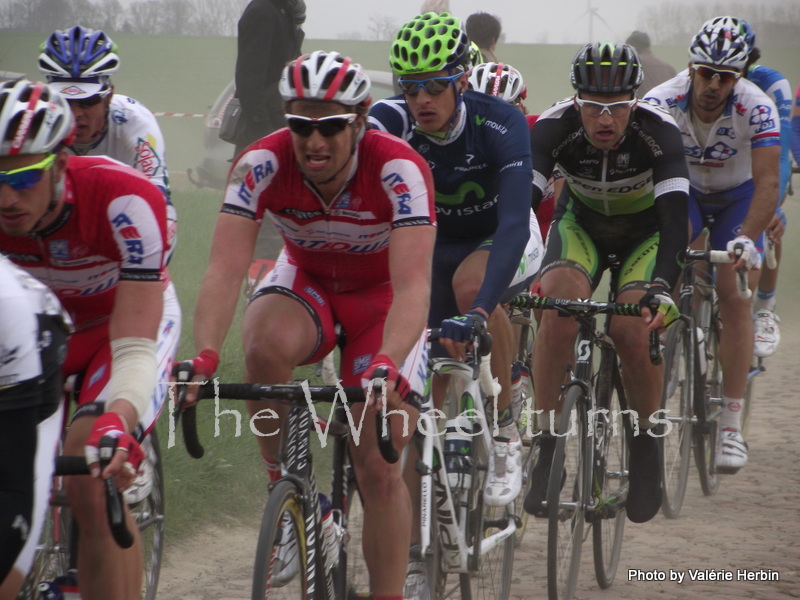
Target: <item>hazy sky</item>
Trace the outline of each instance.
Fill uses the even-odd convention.
[[[541,41],[546,34],[549,42],[559,41],[563,38],[565,42],[581,42],[588,36],[589,24],[588,14],[577,20],[588,8],[587,0],[450,0],[451,12],[462,19],[475,12],[484,11],[498,16],[502,23],[507,42],[531,43]],[[368,31],[371,17],[392,17],[398,26],[417,15],[423,0],[307,0],[307,20],[304,27],[307,37],[314,39],[325,38],[337,38],[338,34],[350,31]],[[620,32],[618,37],[625,36],[635,27],[637,9],[613,10],[613,6],[633,7],[647,4],[651,0],[591,0],[591,7],[599,9],[600,15]],[[611,35],[611,31],[596,18],[594,24],[594,35],[604,37]],[[568,39],[572,32],[574,39]]]
[[[462,18],[479,11],[490,12],[501,19],[507,42],[530,43],[581,43],[589,38],[589,19],[587,8],[591,5],[605,21],[612,25],[613,31],[596,17],[593,23],[593,38],[600,39],[624,40],[639,22],[639,11],[671,0],[450,0],[450,6],[453,13]],[[343,33],[355,31],[368,32],[371,17],[392,17],[398,26],[417,15],[423,0],[306,0],[307,8],[306,37],[313,39],[336,39]],[[770,5],[797,1],[793,0],[752,0],[736,4]],[[743,18],[753,18],[744,13]],[[715,0],[711,0],[710,5],[716,4]]]

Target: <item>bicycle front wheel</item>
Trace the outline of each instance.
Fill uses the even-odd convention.
[[[549,600],[571,600],[574,594],[579,570],[585,522],[585,506],[590,483],[589,453],[587,429],[587,414],[582,391],[579,386],[571,386],[567,391],[562,407],[562,413],[559,429],[559,437],[556,444],[547,492],[548,528],[547,563]]]
[[[304,509],[301,491],[293,482],[284,480],[277,483],[270,493],[263,517],[256,550],[251,600],[301,600],[307,598],[309,587],[307,577],[306,553],[307,543],[304,524]],[[321,569],[322,565],[318,564],[316,569]]]
[[[606,589],[612,585],[616,574],[620,556],[626,519],[625,506],[629,484],[629,454],[627,417],[622,413],[627,407],[620,375],[616,362],[616,354],[611,351],[604,351],[598,382],[596,395],[599,412],[594,416],[593,435],[595,447],[593,455],[595,508],[589,515],[592,523],[593,551],[596,580],[602,589]]]
[[[703,493],[708,496],[717,493],[721,479],[716,471],[716,451],[718,435],[718,422],[721,411],[722,374],[718,356],[719,344],[718,320],[713,318],[709,330],[705,333],[704,350],[696,353],[694,408],[696,419],[693,429],[694,455]]]
[[[680,513],[686,492],[691,456],[692,422],[692,401],[694,390],[693,376],[695,363],[693,333],[685,320],[679,318],[668,331],[666,342],[666,349],[664,354],[665,374],[661,405],[662,413],[660,418],[669,422],[662,438],[663,448],[661,463],[663,495],[662,512],[666,518],[676,518]]]

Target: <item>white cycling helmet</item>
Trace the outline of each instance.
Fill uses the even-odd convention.
[[[689,49],[689,56],[692,62],[742,70],[746,65],[750,49],[746,43],[745,36],[740,33],[739,23],[733,24],[734,19],[729,17],[722,17],[708,21],[693,39]]]
[[[469,77],[470,89],[500,98],[511,104],[526,98],[527,92],[521,73],[515,68],[508,64],[489,62],[475,65],[470,72]]]
[[[337,102],[349,106],[368,106],[371,100],[371,82],[359,64],[353,63],[351,59],[336,52],[315,51],[309,55],[302,55],[284,67],[279,84],[279,92],[285,101],[301,99],[321,100]]]
[[[22,79],[3,83],[0,87],[0,156],[35,154],[51,152],[63,143],[70,145],[74,132],[74,120],[72,112],[65,98],[47,84]]]

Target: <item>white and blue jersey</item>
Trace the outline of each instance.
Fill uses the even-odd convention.
[[[715,194],[736,188],[752,179],[751,150],[780,144],[780,125],[778,111],[773,101],[753,83],[741,78],[734,87],[723,112],[711,129],[705,146],[700,142],[693,125],[690,108],[691,84],[687,69],[675,77],[648,92],[645,100],[667,109],[676,121],[681,132],[692,188],[703,194]]]
[[[781,147],[779,197],[779,204],[783,200],[786,194],[791,174],[790,150],[792,142],[792,125],[791,121],[792,105],[792,91],[788,80],[779,72],[773,69],[755,64],[747,71],[746,78],[754,83],[772,99],[776,106],[780,122],[780,143]]]
[[[438,230],[435,254],[449,251],[448,246],[474,246],[473,250],[488,240],[492,240],[485,278],[473,304],[491,313],[508,288],[523,255],[530,235],[529,226],[532,184],[532,166],[528,124],[522,112],[497,98],[473,91],[466,91],[457,113],[453,130],[444,140],[427,135],[417,129],[402,95],[380,101],[371,107],[369,121],[372,126],[406,140],[420,154],[426,159],[432,170],[436,193],[435,205]],[[435,291],[432,304],[438,302]]]

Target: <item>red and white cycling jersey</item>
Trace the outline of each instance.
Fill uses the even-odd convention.
[[[375,130],[368,130],[359,144],[350,179],[329,207],[305,180],[297,166],[289,130],[285,129],[254,143],[236,161],[228,180],[222,211],[263,222],[265,213],[282,235],[287,258],[331,292],[340,293],[389,283],[388,248],[391,230],[398,227],[433,224],[435,220],[433,207],[434,193],[432,178],[425,162],[405,141]]]
[[[705,194],[721,192],[732,189],[752,179],[751,149],[780,144],[780,124],[778,111],[773,101],[753,83],[743,78],[737,81],[722,114],[710,129],[705,146],[700,142],[693,123],[690,108],[691,84],[687,69],[674,78],[647,92],[645,100],[667,110],[676,121],[681,132],[692,187]]]
[[[165,268],[166,222],[164,199],[160,192],[139,172],[106,157],[70,157],[64,180],[66,199],[60,213],[53,223],[33,237],[12,237],[0,232],[0,251],[53,290],[71,317],[77,332],[108,320],[112,311],[116,286],[120,280],[155,281],[168,278]]]

